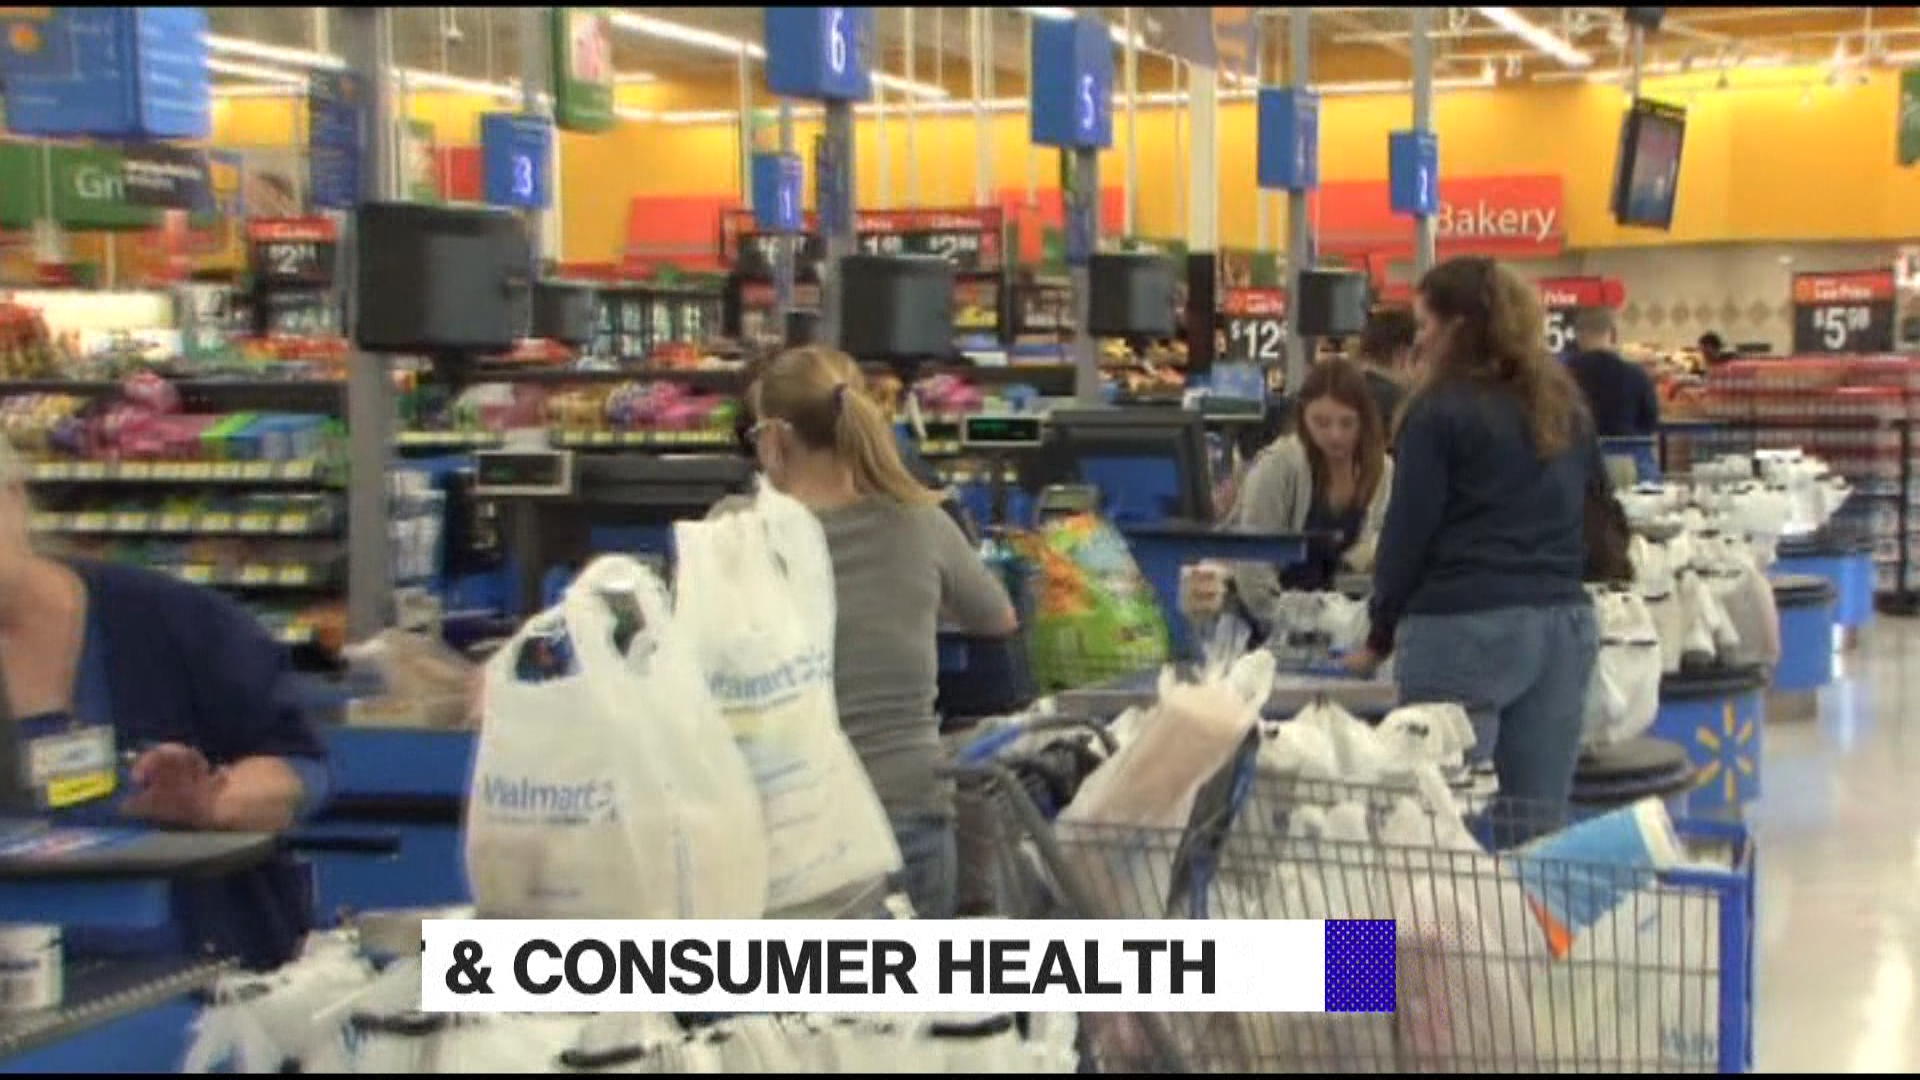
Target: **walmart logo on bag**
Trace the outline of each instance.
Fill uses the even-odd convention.
[[[550,825],[585,825],[607,823],[619,820],[612,780],[593,780],[564,784],[542,783],[527,777],[512,778],[489,775],[481,779],[480,795],[483,808],[501,818]]]
[[[748,706],[765,707],[795,696],[808,687],[832,680],[831,654],[823,650],[794,655],[776,666],[749,673],[718,671],[709,676],[709,690],[723,708]]]

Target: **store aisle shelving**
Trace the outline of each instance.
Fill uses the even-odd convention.
[[[1843,654],[1841,678],[1823,691],[1817,721],[1770,721],[1765,733],[1762,803],[1756,815],[1760,873],[1756,1056],[1761,1072],[1920,1072],[1920,666],[1920,620],[1880,616],[1857,649]]]

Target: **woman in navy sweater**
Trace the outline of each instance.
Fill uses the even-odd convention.
[[[207,830],[280,831],[324,798],[328,775],[323,744],[287,697],[288,666],[284,652],[249,613],[221,594],[141,569],[44,557],[29,545],[29,508],[16,458],[0,439],[0,708],[5,708],[17,781],[7,785],[11,812],[82,825],[132,818],[160,826]],[[218,951],[260,968],[289,959],[310,923],[310,891],[291,862],[277,862],[221,880],[178,885],[174,905],[181,918],[168,943],[190,952]],[[64,774],[35,776],[28,764],[36,746],[86,746]]]
[[[1604,475],[1592,427],[1571,377],[1547,355],[1535,290],[1488,258],[1454,258],[1434,268],[1421,280],[1416,299],[1420,349],[1430,369],[1401,414],[1393,487],[1377,553],[1369,646],[1352,663],[1365,671],[1393,651],[1402,702],[1459,702],[1474,720],[1478,759],[1492,758],[1504,797],[1563,808],[1569,796],[1578,754],[1585,697],[1597,650],[1597,624],[1582,579],[1585,563],[1584,513],[1587,489]]]

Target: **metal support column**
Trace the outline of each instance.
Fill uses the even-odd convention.
[[[1138,102],[1138,38],[1135,31],[1135,7],[1126,7],[1125,14],[1124,76],[1126,87],[1126,136],[1127,144],[1122,232],[1123,236],[1134,236],[1137,228],[1139,177]]]
[[[1218,221],[1219,179],[1218,104],[1220,76],[1217,66],[1194,65],[1189,68],[1189,109],[1191,121],[1186,277],[1188,285],[1185,321],[1189,380],[1202,382],[1210,376],[1215,350],[1215,323],[1219,238]]]
[[[1063,193],[1069,273],[1074,329],[1072,360],[1075,367],[1075,399],[1080,405],[1094,405],[1100,401],[1101,382],[1094,339],[1088,331],[1091,294],[1088,256],[1098,249],[1098,151],[1082,149],[1069,151],[1069,190]]]
[[[905,97],[906,105],[905,128],[905,178],[907,207],[915,207],[920,204],[919,175],[917,160],[917,123],[919,108],[916,94],[908,93]],[[903,38],[905,53],[905,76],[909,83],[917,82],[917,50],[915,34],[915,8],[909,7],[903,10]]]
[[[350,479],[348,491],[348,640],[362,640],[384,628],[391,617],[393,584],[387,476],[391,462],[395,404],[387,357],[355,351],[349,359],[346,409]],[[365,91],[368,123],[363,130],[362,198],[369,201],[394,199],[398,192],[395,155],[396,103],[391,76],[393,68],[392,7],[348,7],[340,9],[340,50]],[[350,217],[343,232],[343,281],[354,281],[357,240]],[[351,341],[357,316],[348,287],[348,336]]]
[[[528,115],[552,117],[551,71],[552,45],[552,23],[545,8],[521,8],[522,111]],[[547,164],[548,187],[552,204],[547,210],[530,210],[527,216],[530,237],[534,239],[537,262],[545,264],[557,263],[560,254],[559,231],[560,210],[559,137],[556,130],[550,142]],[[403,181],[396,179],[397,190],[404,190]]]
[[[754,121],[751,105],[750,55],[744,47],[736,55],[737,138],[739,145],[739,181],[742,205],[749,210],[753,209],[752,178],[752,158],[754,150]]]
[[[1413,113],[1412,122],[1413,130],[1420,133],[1433,132],[1433,54],[1431,37],[1433,8],[1415,7],[1412,15],[1411,46],[1413,66]],[[1435,223],[1431,215],[1423,214],[1415,216],[1415,281],[1425,275],[1435,262]]]
[[[776,238],[773,270],[775,289],[776,328],[783,341],[787,338],[787,327],[794,300],[795,259],[799,238],[792,235],[782,235]],[[783,98],[779,103],[778,114],[779,148],[782,154],[790,155],[794,153],[795,142],[792,104]]]
[[[855,242],[854,218],[855,164],[854,116],[852,103],[844,101],[827,101],[825,105],[825,138],[830,156],[839,175],[834,182],[822,185],[822,201],[819,212],[825,243],[826,264],[822,271],[820,337],[823,343],[838,347],[842,339],[843,296],[840,281],[840,260],[854,252]]]
[[[1300,274],[1311,266],[1311,225],[1308,215],[1308,200],[1306,191],[1291,191],[1288,195],[1288,211],[1289,241],[1287,255],[1287,274],[1289,300],[1297,302],[1300,293]],[[1290,51],[1288,77],[1291,85],[1305,90],[1310,84],[1310,8],[1295,8],[1290,15]],[[1303,382],[1315,342],[1299,334],[1297,318],[1289,316],[1285,388],[1287,394],[1296,393]]]

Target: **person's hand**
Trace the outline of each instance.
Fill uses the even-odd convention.
[[[1369,647],[1363,647],[1342,657],[1342,663],[1349,673],[1360,678],[1371,678],[1382,663],[1381,657]]]
[[[204,756],[197,750],[179,743],[166,743],[147,750],[131,765],[130,776],[136,792],[124,804],[124,813],[156,823],[193,828],[210,828],[214,826],[216,800],[225,778],[223,773],[212,768]]]
[[[1203,562],[1181,568],[1179,602],[1182,613],[1190,619],[1211,617],[1220,614],[1225,605],[1227,569],[1217,563]]]

